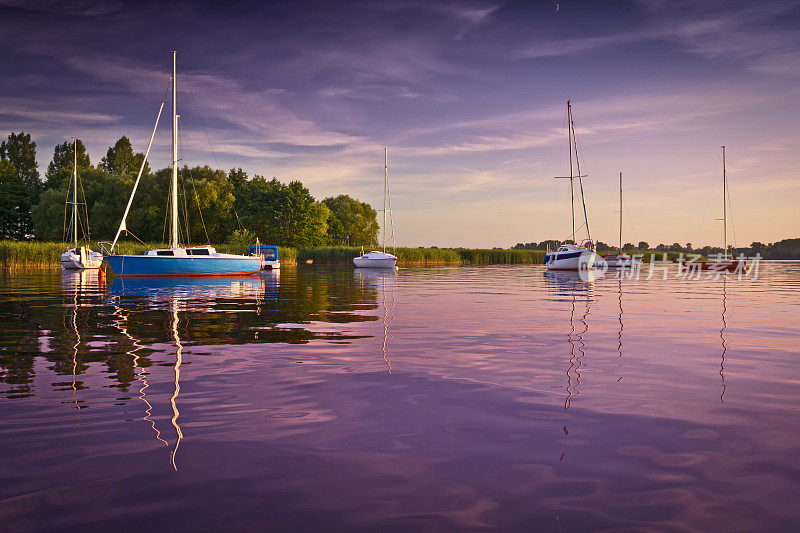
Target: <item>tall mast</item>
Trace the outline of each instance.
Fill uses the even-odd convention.
[[[176,56],[177,52],[173,50],[172,89],[173,110],[172,117],[172,141],[173,155],[171,193],[172,214],[171,235],[170,244],[171,248],[178,248],[178,204],[177,193],[178,195],[177,182],[178,146],[177,137],[177,89],[176,66]]]
[[[620,172],[619,177],[619,190],[620,210],[619,225],[619,253],[622,254],[622,236],[623,216],[622,211],[623,213],[622,189],[622,172]]]
[[[74,157],[73,166],[73,198],[72,223],[73,243],[76,249],[77,247],[77,138],[73,137],[74,141],[73,152]]]
[[[385,254],[386,246],[386,196],[388,185],[388,148],[385,148],[385,169],[384,184],[383,207],[383,251]]]
[[[725,147],[723,144],[722,148],[723,164],[723,210],[724,240],[724,259],[727,260],[727,208],[726,195],[727,191],[726,170],[725,151]]]
[[[577,244],[576,240],[575,231],[574,195],[574,187],[573,164],[572,158],[573,154],[572,149],[573,129],[570,100],[567,101],[568,119],[568,136],[569,148],[570,170],[570,177],[569,175],[570,183],[571,202],[572,218],[572,240],[574,244]]]
[[[586,208],[585,197],[582,182],[582,177],[587,177],[581,174],[577,145],[577,141],[574,124],[571,117],[571,112],[570,114],[570,119],[572,134],[572,139],[574,147],[577,172],[577,178],[579,181],[582,205],[584,214],[585,224],[588,239],[591,243],[591,236],[588,221],[588,216]],[[573,202],[573,221],[574,219],[574,200]]]

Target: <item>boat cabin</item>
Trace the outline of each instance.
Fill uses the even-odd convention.
[[[177,248],[155,249],[147,251],[144,255],[153,256],[182,257],[201,256],[208,256],[217,255],[215,248],[208,246],[194,246],[196,247],[182,248]]]

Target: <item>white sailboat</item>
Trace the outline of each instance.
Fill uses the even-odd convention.
[[[383,212],[383,222],[382,233],[383,251],[371,251],[353,259],[355,266],[359,268],[388,268],[395,269],[397,258],[396,256],[386,252],[386,220],[387,206],[388,184],[388,149],[385,148],[384,181]]]
[[[570,176],[557,177],[557,179],[570,179],[570,184],[572,219],[572,243],[562,243],[555,251],[548,251],[544,259],[544,263],[549,270],[587,270],[591,268],[597,258],[589,230],[588,217],[582,183],[582,179],[586,175],[581,175],[576,143],[574,123],[572,117],[571,103],[568,99],[567,104],[568,133],[570,165]],[[576,239],[575,218],[575,211],[574,207],[575,201],[574,184],[576,178],[579,184],[587,237],[579,246]],[[573,172],[573,145],[575,152],[575,160],[577,168],[577,177]]]
[[[727,224],[728,220],[727,209],[728,198],[727,187],[726,158],[726,146],[721,146],[722,151],[723,181],[722,193],[723,201],[723,219],[717,219],[723,221],[723,252],[719,258],[707,260],[694,260],[684,261],[680,263],[680,269],[707,270],[721,272],[737,272],[742,273],[747,271],[748,267],[747,262],[742,259],[728,258]]]
[[[72,247],[61,254],[60,258],[63,269],[97,269],[101,267],[103,259],[102,254],[92,250],[88,245],[79,247],[78,244],[78,235],[77,228],[78,224],[77,179],[77,138],[73,137],[74,141],[73,150],[74,154],[73,163],[72,206],[71,226]]]
[[[604,254],[601,261],[608,268],[615,268],[638,267],[641,263],[641,257],[633,257],[627,254],[623,253],[622,249],[623,245],[622,240],[623,212],[622,185],[622,172],[619,173],[619,207],[620,211],[619,222],[619,244],[618,253],[614,254]]]

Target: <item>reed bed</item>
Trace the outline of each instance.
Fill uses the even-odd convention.
[[[472,249],[432,248],[408,248],[402,247],[389,250],[398,257],[398,266],[420,265],[471,264],[477,265],[496,264],[542,264],[546,252],[542,250]],[[0,265],[6,267],[29,266],[48,267],[60,265],[60,254],[70,245],[66,243],[33,241],[0,241]],[[333,247],[298,249],[287,247],[278,247],[282,265],[291,266],[298,264],[337,265],[352,265],[352,259],[361,253],[361,247]],[[141,254],[150,249],[168,247],[166,243],[144,243],[126,241],[118,243],[117,253],[133,255]],[[221,244],[214,247],[219,251],[225,253],[248,254],[248,247],[243,245]],[[648,263],[654,258],[658,261],[664,261],[664,252],[631,250],[626,253],[643,255],[643,262]],[[666,252],[666,260],[674,262],[680,258],[680,252]],[[102,250],[97,243],[91,243],[94,250]]]
[[[541,264],[543,260],[545,251],[515,250],[462,249],[444,248],[407,248],[401,247],[388,250],[398,257],[398,266],[421,265],[454,264]],[[352,259],[361,253],[361,247],[327,247],[303,249],[299,250],[297,256],[298,264],[309,263],[319,265],[352,265]]]

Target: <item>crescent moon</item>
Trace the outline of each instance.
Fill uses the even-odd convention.
[[[555,11],[558,12],[560,8],[560,6],[557,2],[556,4],[555,8],[556,7]]]

